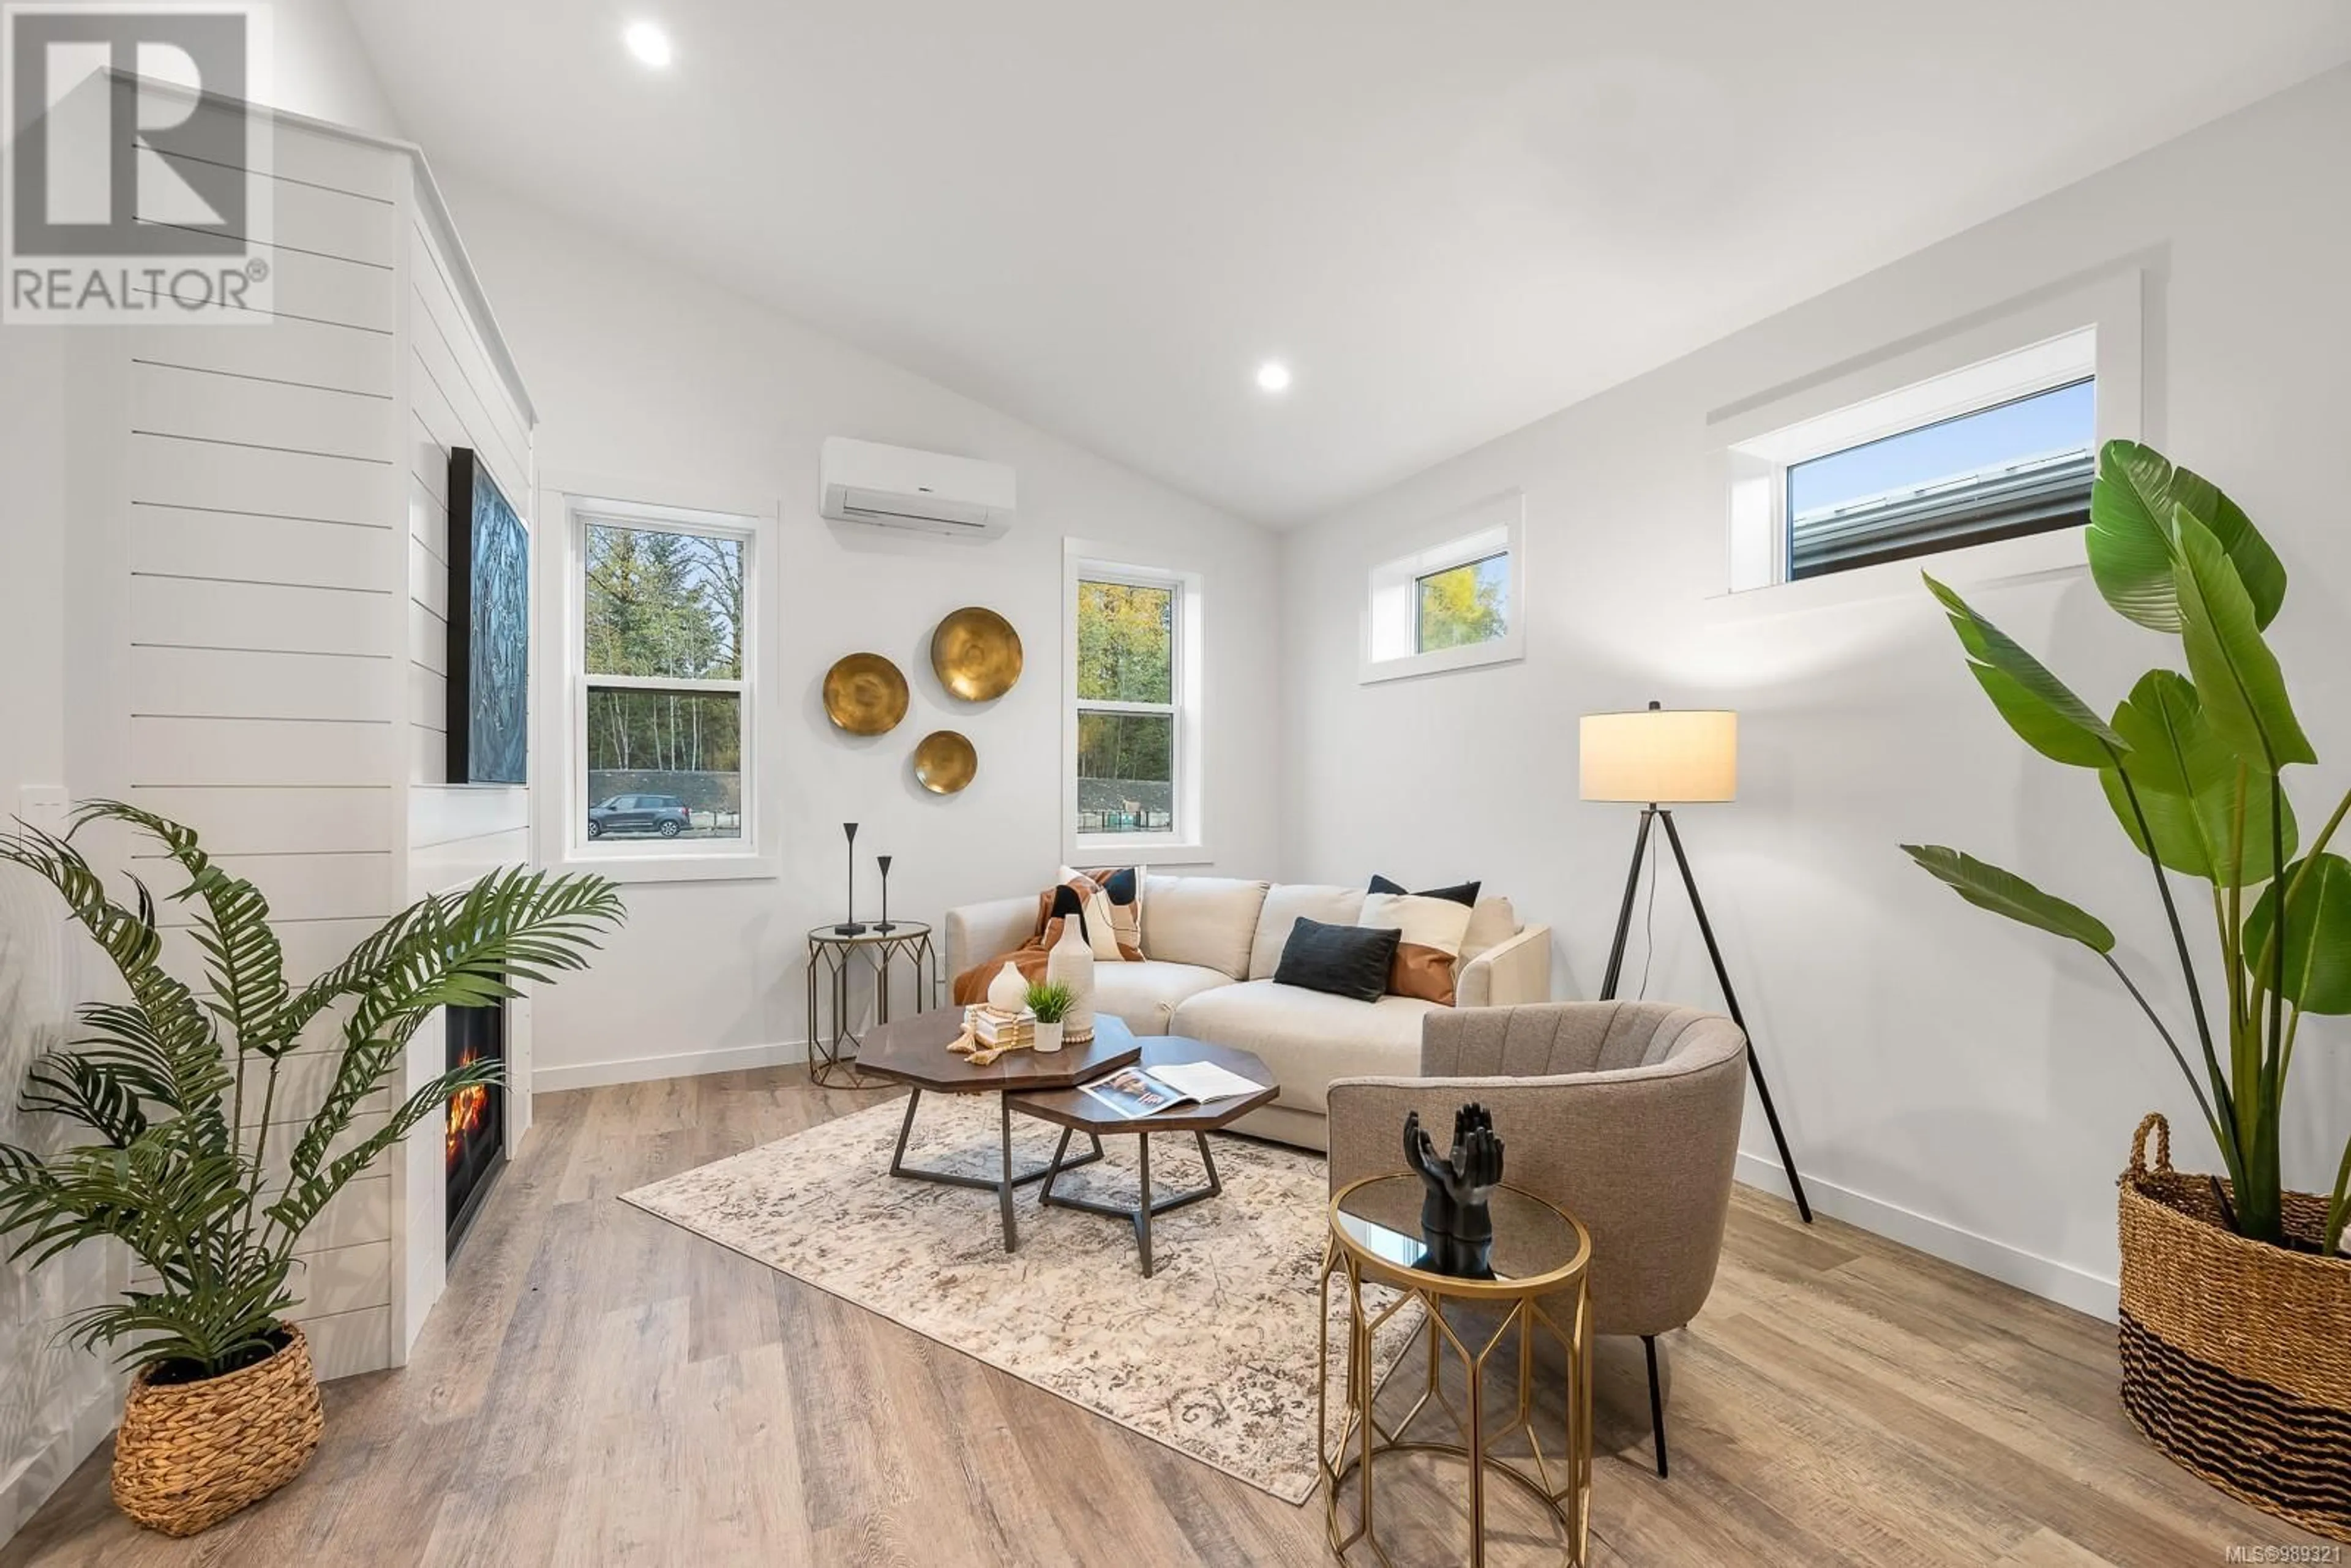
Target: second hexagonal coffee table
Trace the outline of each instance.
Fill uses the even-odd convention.
[[[961,1033],[962,1009],[948,1007],[877,1027],[863,1039],[857,1062],[862,1073],[907,1083],[912,1091],[888,1170],[891,1176],[997,1192],[1006,1251],[1017,1249],[1018,1231],[1013,1199],[1016,1187],[1044,1178],[1054,1166],[1051,1161],[1016,1174],[1012,1160],[1010,1109],[1004,1097],[1012,1093],[1068,1088],[1139,1061],[1142,1047],[1120,1019],[1098,1015],[1092,1042],[1042,1055],[1031,1050],[1015,1051],[981,1068],[947,1049]],[[994,1178],[907,1166],[904,1157],[918,1108],[925,1092],[993,1093],[999,1099],[1000,1146],[998,1171]],[[1098,1138],[1091,1154],[1059,1166],[1064,1171],[1102,1157]]]

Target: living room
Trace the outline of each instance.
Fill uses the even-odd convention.
[[[2335,1560],[2351,1531],[2351,1265],[2344,1262],[2351,868],[2331,854],[2350,703],[2340,508],[2351,14],[2329,0],[1975,7],[1234,7],[1145,19],[1070,8],[287,0],[197,7],[235,32],[142,35],[135,6],[11,9],[11,47],[51,74],[12,110],[13,276],[0,333],[8,567],[1,581],[0,1090],[0,1562],[1410,1562],[2148,1563]],[[242,214],[207,225],[128,177],[134,228],[204,235],[204,298],[130,282],[68,197],[73,135]]]

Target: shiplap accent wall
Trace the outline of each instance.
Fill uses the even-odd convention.
[[[75,460],[89,477],[76,504],[89,520],[78,608],[90,618],[68,761],[77,795],[118,794],[195,825],[225,865],[266,894],[297,982],[323,968],[405,902],[528,856],[527,791],[456,789],[442,783],[446,448],[475,445],[518,504],[531,494],[530,412],[415,150],[281,116],[276,134],[272,319],[261,325],[177,326],[91,332],[74,382],[83,426],[103,431]],[[329,1377],[399,1364],[441,1286],[441,1128],[429,1118],[401,1152],[352,1184],[305,1239],[296,1288],[321,1375]],[[283,1150],[330,1082],[332,1019],[289,1058],[271,1134]],[[183,977],[202,974],[183,910],[167,904],[168,962]],[[405,1083],[425,1082],[442,1067],[438,1019],[418,1034]],[[351,1137],[382,1124],[391,1092],[371,1103]]]

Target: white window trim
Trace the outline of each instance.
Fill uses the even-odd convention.
[[[1062,640],[1064,743],[1062,832],[1065,858],[1071,864],[1192,864],[1211,862],[1207,829],[1202,700],[1205,691],[1205,575],[1199,571],[1127,559],[1123,548],[1065,539]],[[1080,580],[1107,580],[1177,590],[1173,659],[1176,748],[1175,828],[1166,833],[1080,834],[1078,831],[1078,712],[1076,643]],[[1087,703],[1088,707],[1132,707],[1134,711],[1165,712],[1159,706]]]
[[[549,570],[539,586],[541,616],[556,644],[540,662],[542,708],[557,724],[544,755],[561,757],[561,766],[541,769],[534,795],[535,832],[541,863],[564,872],[592,872],[625,883],[772,879],[780,873],[782,842],[777,794],[781,777],[781,725],[763,709],[778,622],[778,514],[772,504],[684,505],[642,498],[665,490],[652,485],[549,476],[542,488],[541,515],[559,518]],[[616,676],[594,676],[596,685],[737,691],[741,693],[744,835],[739,841],[633,841],[586,839],[581,826],[587,803],[585,706],[590,678],[584,671],[584,532],[590,518],[646,529],[730,534],[746,541],[747,607],[742,681],[738,683]]]
[[[1417,539],[1433,541],[1374,566],[1369,575],[1367,598],[1361,622],[1360,685],[1520,661],[1525,657],[1524,493],[1514,490],[1485,499],[1416,531]],[[1418,582],[1427,576],[1496,556],[1506,553],[1509,564],[1509,616],[1504,634],[1486,642],[1429,652],[1417,651]]]
[[[1959,585],[2041,576],[2084,567],[2084,546],[2078,527],[1980,543],[1801,579],[1787,578],[1786,468],[1808,458],[2094,374],[2097,382],[2094,442],[2147,438],[2143,343],[2145,286],[2143,270],[2132,267],[2001,312],[1786,394],[1747,404],[1713,421],[1722,459],[1727,507],[1725,594],[1785,611],[1914,592],[1921,570]]]

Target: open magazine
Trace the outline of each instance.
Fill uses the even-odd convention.
[[[1133,1065],[1079,1086],[1081,1091],[1123,1117],[1134,1120],[1189,1103],[1203,1103],[1261,1092],[1265,1086],[1210,1062],[1165,1064],[1147,1070]]]

